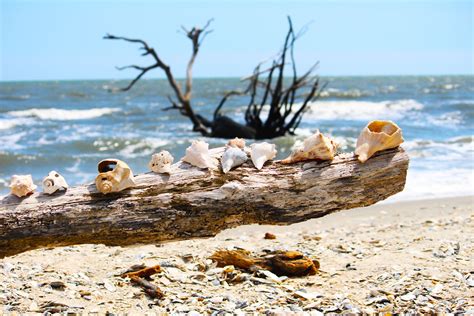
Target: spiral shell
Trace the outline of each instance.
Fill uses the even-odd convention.
[[[59,190],[67,190],[68,186],[68,185],[64,177],[57,172],[53,170],[44,178],[42,182],[43,192],[47,194],[52,194]]]
[[[98,190],[104,194],[107,194],[113,192],[118,192],[134,186],[136,185],[133,179],[133,173],[129,166],[124,162],[119,159],[105,159],[99,162],[98,167],[99,173],[95,180],[95,183]]]
[[[366,161],[377,152],[387,149],[398,147],[404,141],[400,127],[391,121],[371,121],[362,131],[357,141],[355,153],[358,157],[358,160],[363,163]]]
[[[336,142],[320,133],[319,130],[314,134],[305,139],[303,145],[295,149],[291,155],[287,158],[281,161],[282,163],[286,164],[293,163],[301,161],[310,160],[332,160],[335,155],[337,150],[337,146]]]

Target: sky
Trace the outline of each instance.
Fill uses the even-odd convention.
[[[295,48],[298,68],[303,70],[320,60],[319,75],[412,75],[473,74],[473,1],[374,1],[299,1],[257,0],[221,1],[93,0],[0,0],[0,81],[29,80],[117,79],[133,78],[136,73],[132,70],[119,71],[114,67],[130,64],[152,64],[151,57],[140,57],[139,45],[101,39],[106,33],[145,39],[171,67],[176,77],[184,77],[186,64],[191,53],[191,43],[179,30],[181,25],[189,27],[204,25],[209,18],[214,18],[211,27],[213,31],[204,41],[194,67],[194,77],[240,77],[249,74],[257,63],[274,55],[280,48],[287,30],[287,15],[291,16],[296,29],[307,26],[306,34],[297,41]],[[146,78],[163,78],[163,73],[158,70],[148,73]]]

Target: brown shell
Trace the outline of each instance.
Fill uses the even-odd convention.
[[[100,161],[98,165],[98,169],[99,173],[95,180],[96,188],[101,192],[105,194],[112,192],[118,192],[136,185],[133,179],[133,173],[129,166],[124,162],[120,160],[116,159],[105,159]]]

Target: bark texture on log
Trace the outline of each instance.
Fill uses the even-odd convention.
[[[135,176],[136,187],[122,192],[105,195],[98,192],[93,184],[70,188],[67,192],[49,196],[38,192],[24,199],[9,195],[0,199],[0,258],[39,248],[88,243],[99,243],[122,246],[212,236],[224,229],[252,223],[285,225],[323,216],[339,210],[370,205],[403,190],[405,183],[409,159],[403,149],[399,148],[378,153],[362,165],[352,154],[340,154],[331,162],[312,161],[286,165],[269,161],[261,171],[256,170],[250,161],[240,167],[225,174],[219,171],[202,170],[181,161],[173,165],[171,175],[148,173]],[[211,151],[216,157],[222,155],[223,147]]]

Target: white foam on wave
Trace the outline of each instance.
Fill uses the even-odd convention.
[[[399,119],[411,112],[422,110],[424,108],[423,104],[411,99],[405,99],[407,100],[385,101],[378,102],[362,101],[319,101],[309,104],[309,108],[304,117],[305,119],[324,120],[357,120],[366,121],[383,118],[386,119]]]
[[[11,129],[17,126],[32,124],[32,120],[28,118],[0,118],[0,130],[6,130]]]
[[[21,133],[16,133],[12,135],[0,135],[0,151],[8,149],[11,150],[18,150],[24,148],[24,144],[20,140],[28,134],[25,132],[19,132]]]
[[[474,173],[473,169],[463,168],[452,168],[441,170],[420,170],[410,168],[408,172],[405,188],[402,192],[395,195],[386,200],[387,203],[401,201],[448,197],[465,196],[470,196],[474,195]]]
[[[164,139],[158,138],[152,138],[148,137],[148,138],[143,139],[137,143],[131,144],[126,146],[126,147],[119,151],[119,154],[125,157],[130,158],[149,156],[154,153],[160,148],[166,146],[170,142]]]
[[[7,112],[6,114],[16,117],[36,117],[43,120],[79,120],[96,118],[116,112],[121,110],[118,108],[96,108],[81,110],[70,110],[54,108],[42,109],[37,108],[29,109],[28,110],[14,111]]]

